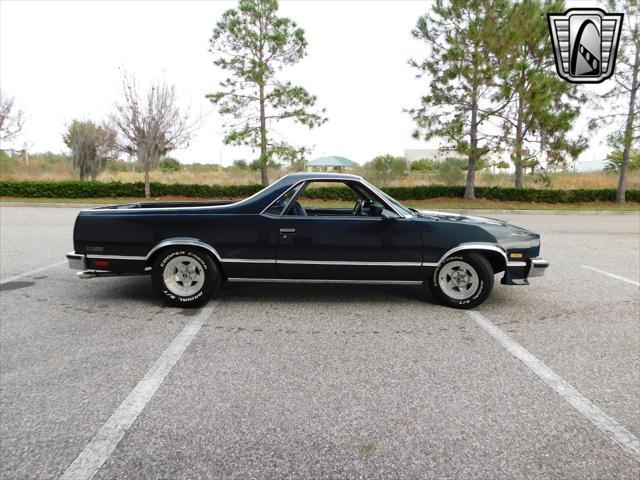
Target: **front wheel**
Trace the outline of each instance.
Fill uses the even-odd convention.
[[[468,253],[460,256],[452,256],[447,258],[436,270],[430,282],[431,289],[435,296],[446,306],[463,309],[473,308],[483,303],[489,295],[493,287],[494,273],[490,264],[484,256],[473,253]]]
[[[151,274],[153,287],[156,291],[169,305],[186,308],[202,306],[207,302],[219,287],[221,278],[219,270],[209,255],[196,248],[184,247],[174,247],[163,251],[154,261]]]

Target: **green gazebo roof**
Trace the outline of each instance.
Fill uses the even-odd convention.
[[[348,168],[357,166],[358,164],[344,157],[336,156],[328,156],[319,158],[309,161],[307,165],[310,167],[344,167]]]

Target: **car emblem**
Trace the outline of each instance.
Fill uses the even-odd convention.
[[[578,84],[589,83],[599,83],[609,78],[613,75],[621,29],[623,14],[619,13],[609,14],[598,8],[574,8],[566,10],[563,14],[547,14],[547,18],[554,52],[557,73],[560,77],[569,82]]]

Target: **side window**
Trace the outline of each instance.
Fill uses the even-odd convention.
[[[295,201],[287,208],[286,215],[295,216],[318,217],[382,217],[385,213],[391,216],[395,215],[378,197],[358,183],[351,181],[347,182],[334,180],[312,180],[307,183],[303,190],[295,197]]]
[[[284,209],[299,190],[300,186],[292,188],[283,195],[270,206],[264,213],[275,215],[281,215]]]

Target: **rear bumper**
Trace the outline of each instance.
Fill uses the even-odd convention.
[[[87,268],[86,256],[82,254],[78,254],[74,252],[66,253],[66,257],[68,261],[69,268],[76,270],[86,270]]]
[[[86,255],[71,252],[66,255],[70,269],[79,270],[77,273],[78,278],[85,279],[119,276],[138,275],[142,275],[149,273],[147,270],[135,272],[125,273],[102,270],[88,269]]]

